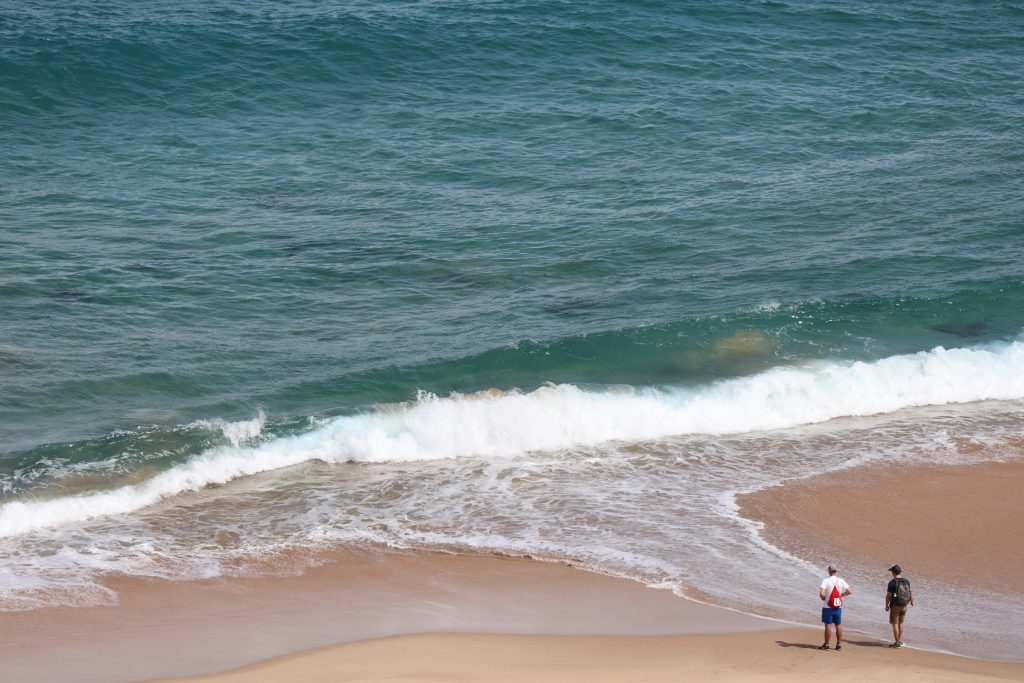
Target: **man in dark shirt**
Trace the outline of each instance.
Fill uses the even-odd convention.
[[[902,640],[904,619],[909,606],[914,605],[914,602],[909,580],[901,576],[901,567],[897,563],[889,569],[893,578],[888,582],[885,599],[885,608],[889,615],[889,620],[893,631],[894,641],[890,648],[903,648]]]

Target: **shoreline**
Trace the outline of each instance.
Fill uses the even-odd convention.
[[[820,653],[821,627],[811,620],[804,626],[749,614],[560,563],[521,558],[388,550],[372,547],[330,552],[300,575],[294,572],[296,558],[282,558],[282,576],[239,577],[180,582],[136,577],[111,578],[105,583],[120,596],[117,606],[61,607],[0,614],[0,667],[14,680],[33,682],[245,681],[504,680],[572,681],[682,680],[816,680],[826,675],[844,681],[888,679],[990,681],[1024,679],[1024,664],[915,649],[916,619],[908,625],[910,647],[896,652],[883,647],[876,621],[866,630],[851,618],[843,653]],[[972,507],[982,519],[993,510],[972,495],[999,501],[991,487],[1015,487],[1024,475],[1024,461],[957,466],[902,466],[872,464],[792,482],[736,498],[742,516],[761,524],[764,538],[809,561],[838,558],[849,566],[874,564],[880,559],[870,543],[877,519],[877,498],[891,495],[891,485],[917,500],[930,487],[947,498],[946,513],[955,514],[951,501]],[[809,533],[821,513],[842,502],[845,532],[840,549]],[[946,571],[941,563],[901,562],[919,588]],[[936,515],[922,515],[918,521],[940,533],[950,528]],[[951,485],[963,495],[949,496]],[[904,556],[916,557],[906,545]]]
[[[1024,663],[987,660],[910,647],[897,651],[884,647],[884,640],[847,625],[844,652],[819,652],[820,626],[795,627],[775,621],[772,630],[635,637],[467,634],[418,634],[336,645],[263,661],[237,670],[186,679],[163,679],[161,683],[274,683],[285,680],[328,681],[436,681],[440,680],[617,682],[641,679],[655,681],[702,681],[709,678],[740,683],[757,680],[818,681],[824,677],[840,681],[886,680],[917,681],[995,681],[1024,679]],[[962,582],[961,563],[964,553],[951,553],[950,548],[965,547],[996,567],[995,572],[1006,571],[1006,549],[994,549],[991,533],[1004,533],[1006,528],[992,529],[992,523],[1006,508],[1001,493],[1012,492],[1024,476],[1024,461],[959,465],[893,465],[874,463],[791,482],[736,498],[741,516],[761,524],[761,537],[785,551],[819,564],[841,556],[852,567],[891,563],[885,541],[878,541],[877,529],[891,514],[898,514],[920,543],[901,542],[899,552],[904,568],[914,567],[918,587],[937,581]],[[841,509],[844,532],[840,542],[816,532],[821,521]],[[943,514],[912,514],[941,502]],[[948,545],[935,547],[934,536],[943,536]],[[962,522],[953,529],[946,521],[951,515]]]
[[[1006,594],[1006,577],[1014,575],[1024,561],[1024,546],[1005,541],[1020,536],[1017,522],[1024,513],[1024,501],[1018,493],[1024,484],[1024,458],[976,463],[946,464],[876,462],[792,481],[735,497],[739,515],[759,525],[758,535],[765,542],[820,569],[823,578],[825,565],[836,562],[855,592],[844,611],[844,625],[891,638],[883,603],[891,564],[900,564],[915,590],[915,605],[908,614],[906,640],[937,652],[951,652],[984,660],[1021,662],[1024,649],[1024,619],[1019,612],[1020,596]]]
[[[160,677],[186,677],[224,670],[320,647],[418,633],[480,633],[609,636],[654,636],[772,630],[778,622],[702,603],[632,581],[584,571],[567,564],[516,558],[391,551],[372,548],[332,554],[300,575],[227,578],[185,582],[123,577],[107,581],[119,597],[118,605],[91,607],[60,607],[0,614],[0,668],[18,681],[132,682]]]
[[[740,516],[761,523],[761,538],[777,547],[820,566],[844,557],[885,570],[895,562],[918,575],[964,587],[982,586],[993,591],[1004,591],[1008,568],[1024,566],[1024,544],[1001,542],[1019,533],[1012,520],[1024,514],[1024,502],[1018,494],[1024,482],[1024,459],[952,465],[872,463],[794,481],[735,497]]]

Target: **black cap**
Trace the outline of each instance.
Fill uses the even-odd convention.
[[[901,569],[899,565],[897,564],[893,564],[889,569],[889,571],[894,573],[899,574],[901,573]]]

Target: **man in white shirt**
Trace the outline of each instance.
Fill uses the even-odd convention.
[[[819,592],[819,597],[823,601],[822,618],[824,625],[824,644],[818,649],[825,650],[830,649],[831,633],[833,624],[835,625],[836,635],[836,651],[841,650],[842,630],[841,623],[843,598],[851,594],[852,590],[845,580],[837,576],[837,567],[830,563],[827,568],[829,576],[822,581]]]

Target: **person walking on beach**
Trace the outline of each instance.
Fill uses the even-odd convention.
[[[842,610],[843,598],[851,594],[852,590],[845,580],[837,576],[837,567],[830,563],[827,568],[828,577],[823,580],[820,586],[819,597],[823,601],[822,614],[822,621],[824,625],[824,644],[818,649],[829,650],[830,646],[832,626],[835,625],[836,637],[835,651],[841,650],[842,630]]]
[[[909,580],[901,576],[902,571],[899,564],[895,564],[888,569],[892,574],[892,579],[888,582],[885,599],[885,608],[889,615],[889,621],[892,627],[894,642],[888,647],[897,648],[903,647],[902,637],[903,633],[905,616],[909,606],[914,605],[913,595]]]

